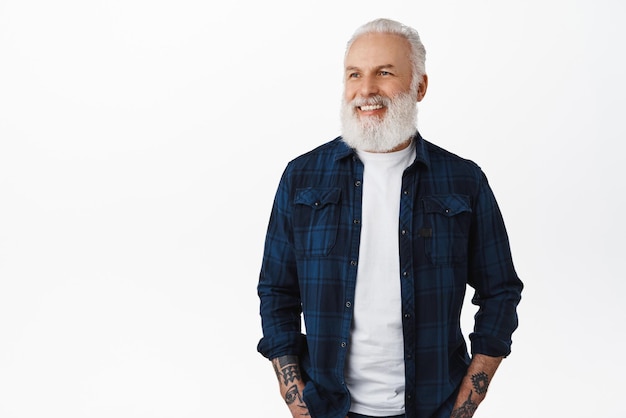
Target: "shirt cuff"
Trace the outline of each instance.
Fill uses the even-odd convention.
[[[286,355],[300,355],[304,350],[306,346],[306,337],[301,333],[282,333],[284,334],[263,337],[259,342],[257,348],[258,352],[262,354],[265,358],[271,359]]]
[[[470,333],[471,349],[472,355],[478,354],[482,354],[493,357],[507,357],[511,351],[511,342],[499,339],[492,336],[482,335],[479,333]]]

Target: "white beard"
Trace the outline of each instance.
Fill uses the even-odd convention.
[[[358,98],[348,103],[343,99],[341,110],[342,136],[344,142],[352,148],[372,152],[388,152],[410,139],[416,133],[417,113],[416,93],[412,92],[406,93],[401,93],[391,98],[378,95],[366,99]],[[365,105],[381,104],[387,108],[384,117],[366,117],[360,118],[357,112],[357,107]]]

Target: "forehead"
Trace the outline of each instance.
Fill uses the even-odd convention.
[[[345,62],[345,67],[367,67],[385,65],[393,65],[397,67],[406,67],[410,68],[410,44],[405,38],[399,35],[388,33],[369,33],[360,36],[353,42],[346,55]]]

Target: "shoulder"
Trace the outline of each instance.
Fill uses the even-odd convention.
[[[459,168],[463,167],[469,170],[476,170],[480,171],[480,167],[473,161],[469,159],[462,157],[435,144],[426,140],[423,140],[428,151],[431,161],[438,163],[443,163],[452,164],[459,167]]]
[[[456,177],[469,177],[477,179],[481,179],[484,175],[480,166],[472,160],[460,156],[428,141],[423,140],[428,154],[432,170],[435,175],[442,175],[446,173],[451,176]]]
[[[422,178],[427,186],[428,193],[441,195],[448,194],[461,194],[467,196],[475,196],[479,194],[483,184],[486,179],[482,170],[474,161],[462,157],[428,141],[424,140],[422,146],[427,159],[426,166],[421,172]]]
[[[288,162],[286,170],[291,171],[323,169],[325,170],[329,169],[341,158],[352,153],[352,150],[342,141],[341,137],[336,137],[336,138],[323,144],[305,153],[300,155]]]

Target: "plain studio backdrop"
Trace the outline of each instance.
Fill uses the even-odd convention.
[[[621,0],[555,1],[364,1],[360,2],[147,0],[0,1],[0,415],[4,418],[39,417],[288,417],[270,363],[255,351],[261,332],[256,288],[267,221],[279,177],[290,159],[338,135],[344,44],[357,26],[376,17],[392,17],[417,28],[427,49],[428,94],[419,107],[419,129],[425,138],[478,163],[487,174],[505,217],[517,270],[526,285],[512,355],[503,362],[476,417],[623,417],[624,363],[624,253],[625,163],[624,153],[626,96],[624,50],[626,6]],[[465,334],[470,333],[474,308],[469,302],[464,315]]]

